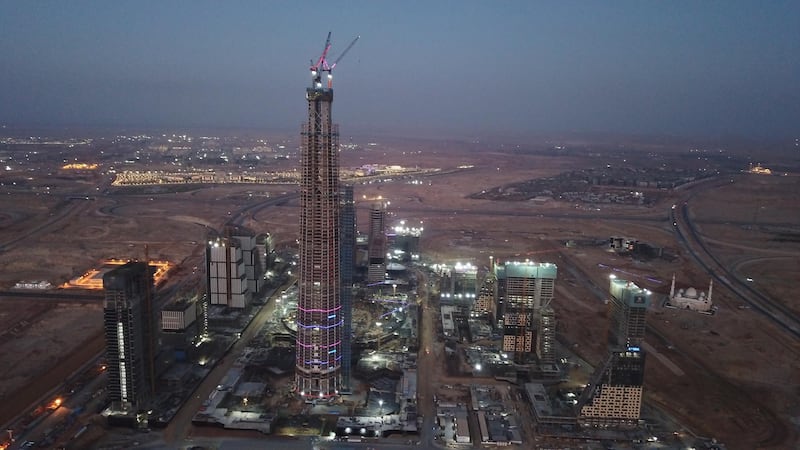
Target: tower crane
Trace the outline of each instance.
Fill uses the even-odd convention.
[[[331,47],[331,32],[329,32],[326,41],[323,52],[315,64],[312,59],[310,68],[313,86],[315,88],[322,88],[322,72],[327,72],[327,85],[328,89],[332,88],[332,71],[335,67],[355,44],[360,38],[358,35],[345,49],[330,66],[326,58]]]

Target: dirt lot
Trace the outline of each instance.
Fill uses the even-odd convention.
[[[562,337],[577,344],[580,355],[594,364],[602,359],[607,323],[605,305],[565,268],[569,267],[605,287],[610,266],[626,272],[638,283],[660,295],[667,294],[673,273],[680,287],[707,288],[709,278],[677,242],[668,217],[669,207],[679,194],[660,191],[660,202],[651,207],[601,205],[599,212],[564,203],[504,202],[466,199],[466,195],[515,181],[554,175],[565,170],[596,166],[606,159],[596,156],[555,156],[511,151],[507,148],[446,143],[388,141],[366,150],[342,153],[342,166],[353,167],[368,163],[414,165],[452,170],[449,174],[421,178],[422,183],[410,184],[405,180],[355,186],[361,229],[373,198],[381,195],[391,201],[389,223],[400,218],[424,222],[422,252],[436,261],[472,260],[480,267],[488,266],[490,255],[500,259],[523,258],[555,262],[560,265],[556,306]],[[743,303],[723,288],[715,286],[713,301],[720,309],[714,317],[662,308],[658,302],[650,312],[648,344],[661,356],[647,360],[646,398],[664,407],[699,435],[718,437],[732,449],[791,448],[797,444],[800,409],[800,344],[752,309],[740,309]],[[199,264],[208,227],[219,228],[231,214],[263,197],[296,190],[295,186],[236,185],[210,187],[171,192],[168,188],[112,191],[91,201],[60,201],[20,190],[0,197],[0,243],[25,236],[0,252],[0,286],[6,289],[19,280],[42,279],[57,285],[96,265],[103,258],[143,257],[146,243],[151,257],[178,263],[177,277]],[[800,312],[800,302],[794,294],[800,274],[798,231],[800,212],[798,177],[763,177],[739,175],[731,186],[701,193],[691,199],[691,214],[717,256],[740,275],[753,278],[758,288]],[[102,322],[99,306],[52,305],[45,308],[35,301],[13,302],[1,299],[0,320],[12,323],[29,316],[29,328],[0,342],[3,368],[27,358],[26,363],[0,373],[0,400],[7,400],[9,385],[42,376],[100,329]],[[293,244],[297,226],[297,201],[248,212],[243,223],[259,232],[271,232],[280,246]],[[606,239],[612,235],[630,237],[664,247],[674,259],[639,262],[581,242]],[[85,190],[61,179],[60,189]],[[580,242],[576,247],[565,248],[566,239]]]
[[[668,294],[672,275],[676,274],[678,287],[707,290],[709,279],[677,242],[667,214],[675,196],[667,196],[654,207],[603,206],[593,214],[583,214],[572,205],[553,203],[538,205],[465,199],[465,195],[512,181],[544,176],[588,161],[558,161],[536,156],[499,159],[497,154],[471,154],[470,160],[462,156],[459,164],[470,163],[476,167],[459,173],[433,178],[430,185],[414,186],[396,184],[365,188],[367,196],[381,194],[392,199],[390,210],[399,218],[425,221],[422,247],[432,259],[453,261],[471,258],[481,267],[489,264],[489,254],[499,258],[528,258],[577,267],[599,286],[606,286],[609,269],[598,268],[598,263],[626,272],[629,278],[663,298]],[[731,448],[787,448],[797,444],[800,408],[800,343],[775,327],[770,321],[751,309],[738,309],[744,303],[722,287],[715,286],[713,301],[720,308],[715,316],[664,308],[658,301],[649,313],[650,334],[648,342],[660,356],[649,358],[646,380],[646,398],[666,409],[699,435],[718,437]],[[800,278],[799,243],[784,238],[797,236],[800,218],[799,177],[765,177],[744,174],[728,187],[704,192],[692,199],[691,211],[698,226],[724,264],[756,280],[759,288],[798,312],[800,301],[793,294]],[[590,362],[598,363],[603,355],[607,324],[606,307],[562,269],[559,273],[559,294],[554,305],[559,315],[559,331],[568,341],[579,343],[579,353]],[[612,235],[630,237],[662,247],[675,259],[641,262],[592,246],[562,247],[565,240],[606,239]],[[635,216],[649,217],[654,220],[623,220]],[[563,213],[586,217],[558,218]]]

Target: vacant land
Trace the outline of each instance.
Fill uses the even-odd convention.
[[[590,363],[602,360],[607,324],[605,305],[590,287],[606,288],[608,274],[614,271],[664,297],[674,273],[678,286],[707,290],[709,278],[677,240],[669,215],[671,204],[688,199],[691,215],[713,253],[737,274],[753,279],[755,288],[800,313],[800,303],[795,294],[800,273],[800,202],[797,198],[800,178],[733,175],[734,182],[720,189],[672,190],[639,189],[659,200],[647,206],[563,202],[556,198],[543,202],[470,199],[469,195],[500,186],[608,164],[639,166],[652,164],[652,152],[662,152],[670,163],[695,160],[681,157],[688,149],[650,146],[638,153],[628,146],[622,156],[612,149],[559,153],[488,144],[389,140],[342,153],[342,167],[381,164],[442,168],[440,174],[355,185],[359,227],[364,231],[370,205],[380,196],[389,201],[389,224],[401,219],[423,222],[422,253],[432,261],[473,260],[481,269],[489,265],[489,256],[502,260],[526,258],[559,264],[558,294],[555,301],[559,333]],[[250,185],[110,188],[110,175],[98,175],[31,181],[25,189],[4,187],[0,200],[0,287],[8,289],[20,280],[47,280],[56,286],[96,265],[103,258],[143,258],[146,245],[151,259],[165,259],[178,265],[168,283],[191,277],[192,267],[201,265],[206,234],[233,219],[257,232],[271,232],[279,246],[294,246],[298,221],[297,200],[261,203],[298,190],[294,185]],[[651,348],[646,377],[646,398],[672,413],[696,434],[719,437],[731,448],[789,448],[797,443],[800,410],[800,343],[721,286],[714,286],[713,301],[719,308],[714,316],[663,308],[657,300],[649,314],[648,344]],[[41,390],[57,381],[43,375],[102,330],[101,304],[0,299],[0,324],[6,331],[1,340],[0,400],[8,400],[13,390],[25,384]],[[611,236],[625,236],[663,248],[668,258],[641,260],[611,252],[602,244]],[[89,189],[97,191],[92,200],[69,199]],[[36,184],[49,184],[51,194],[43,194]]]

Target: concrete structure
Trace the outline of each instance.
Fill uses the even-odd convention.
[[[578,418],[579,424],[583,426],[631,428],[637,426],[640,416],[644,378],[645,354],[637,347],[630,347],[626,350],[613,352],[604,365],[600,367],[584,390],[579,403],[580,410]]]
[[[556,410],[546,389],[541,383],[526,383],[524,386],[533,414],[534,419],[537,425],[575,426],[577,422],[574,413],[570,414],[560,413]]]
[[[338,128],[332,124],[331,108],[333,99],[333,89],[323,85],[321,72],[325,69],[319,65],[312,67],[312,85],[306,92],[308,117],[301,134],[301,171],[300,194],[299,252],[295,389],[303,397],[309,399],[332,396],[339,394],[342,356],[342,334],[344,323],[341,300],[340,243],[339,137]]]
[[[421,222],[418,227],[412,226],[408,226],[404,220],[403,220],[391,230],[387,236],[387,239],[390,243],[390,247],[395,251],[400,251],[399,259],[404,262],[419,260],[419,240],[424,229]]]
[[[242,248],[236,239],[217,237],[208,241],[206,253],[207,292],[209,304],[214,305],[222,305],[234,308],[245,308],[250,302],[251,295],[249,289]]]
[[[267,236],[263,235],[257,236],[251,231],[238,227],[230,232],[231,240],[236,243],[241,250],[242,254],[242,260],[244,264],[245,278],[247,285],[248,294],[251,300],[261,291],[264,283],[264,264],[263,257],[266,253],[266,246]]]
[[[445,303],[451,303],[465,308],[472,309],[475,303],[477,295],[477,267],[470,263],[463,263],[457,262],[456,264],[444,272],[440,289],[441,301]]]
[[[528,261],[522,262],[515,261],[494,265],[493,270],[496,290],[495,297],[498,310],[497,314],[498,320],[503,330],[503,351],[514,353],[514,361],[519,362],[524,362],[527,356],[534,352],[534,343],[537,339],[534,334],[541,316],[542,307],[547,307],[553,299],[555,282],[557,275],[557,265],[550,263],[540,263]]]
[[[458,411],[454,417],[455,429],[455,442],[460,443],[471,443],[470,430],[468,422],[467,415],[466,411]]]
[[[174,359],[180,361],[186,360],[189,353],[197,347],[193,345],[197,340],[202,322],[201,311],[198,307],[202,298],[201,294],[192,296],[182,296],[163,307],[160,313],[161,347],[169,347],[172,351]]]
[[[381,283],[385,280],[386,266],[386,254],[387,250],[385,224],[385,210],[383,204],[377,203],[371,207],[369,218],[368,251],[368,267],[367,280],[369,284]]]
[[[712,309],[712,300],[713,280],[710,281],[707,294],[692,287],[684,289],[675,290],[675,275],[673,275],[668,305],[677,308],[701,312],[710,312]]]
[[[555,349],[556,345],[556,321],[555,312],[552,307],[546,306],[541,309],[539,316],[539,320],[537,332],[536,352],[539,362],[541,372],[554,373],[558,371],[556,364],[557,357]]]
[[[341,293],[342,313],[344,321],[342,332],[341,385],[339,390],[344,393],[352,392],[351,380],[352,348],[352,307],[356,243],[356,213],[352,185],[345,185],[342,190],[341,199],[340,232],[340,240]]]
[[[198,311],[196,298],[188,298],[184,297],[165,305],[161,312],[161,330],[166,332],[183,331],[195,324],[198,316]]]
[[[455,330],[455,317],[457,314],[457,308],[451,305],[444,305],[440,307],[440,314],[442,326],[442,332],[445,338],[448,338],[456,335]]]
[[[472,310],[472,315],[481,317],[482,316],[488,317],[490,323],[495,323],[495,309],[495,277],[489,276],[484,281],[477,295],[477,297]]]
[[[644,341],[646,321],[646,311],[651,301],[651,291],[640,288],[633,283],[610,275],[610,298],[609,302],[611,327],[609,335],[609,339],[612,346],[617,349],[640,345]]]
[[[223,305],[235,308],[245,308],[263,288],[267,252],[271,252],[268,235],[256,235],[253,231],[240,226],[226,226],[222,234],[213,233],[209,235],[206,256],[207,280],[207,290],[210,305]]]
[[[108,398],[113,412],[134,413],[147,407],[155,392],[155,344],[156,340],[155,319],[152,306],[153,272],[148,264],[143,262],[130,262],[106,273],[103,277],[103,284],[105,292],[104,307],[104,322],[108,376]]]

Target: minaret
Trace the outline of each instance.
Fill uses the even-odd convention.
[[[712,297],[713,283],[713,279],[711,279],[709,285],[709,287],[707,297],[709,304],[712,302]]]
[[[670,299],[674,298],[675,285],[675,281],[676,279],[675,274],[673,274],[671,288],[669,297]]]

